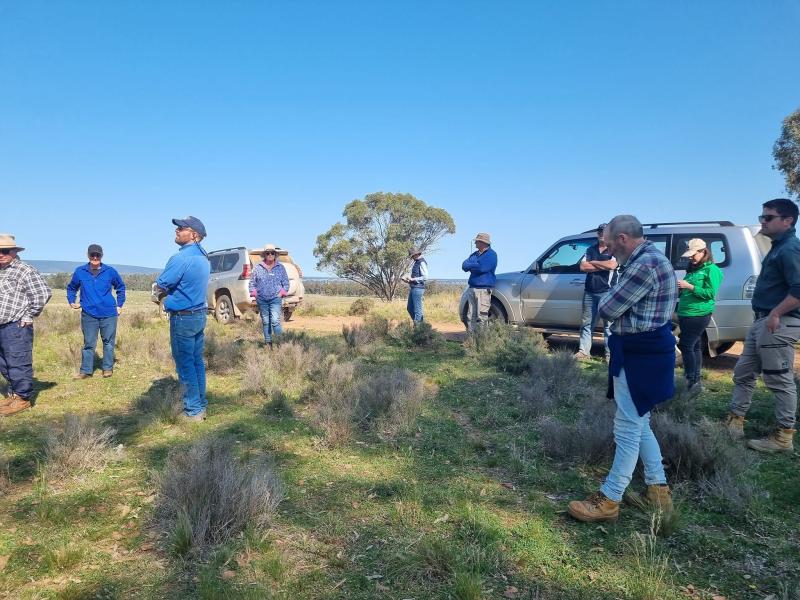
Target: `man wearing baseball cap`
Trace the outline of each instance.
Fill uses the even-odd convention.
[[[207,315],[206,295],[210,273],[210,265],[207,253],[199,243],[206,237],[206,230],[202,222],[196,217],[190,216],[171,220],[176,227],[175,241],[180,247],[179,252],[172,256],[155,282],[156,288],[167,295],[163,305],[169,315],[171,348],[179,381],[183,386],[184,417],[189,420],[202,421],[206,416],[206,375],[203,357],[204,349],[204,331]]]
[[[112,267],[102,263],[103,249],[99,244],[90,244],[87,251],[89,262],[76,268],[70,281],[67,286],[67,300],[72,308],[81,310],[81,328],[84,340],[81,365],[76,379],[86,379],[92,376],[94,369],[94,358],[98,332],[101,338],[103,347],[102,374],[104,378],[111,377],[113,373],[117,319],[126,298],[124,282],[117,271]],[[80,293],[80,302],[75,296]],[[113,288],[116,297],[112,293]]]
[[[33,319],[39,316],[52,295],[51,291],[38,271],[18,258],[18,253],[25,249],[18,246],[12,234],[0,234],[0,372],[8,383],[7,397],[0,402],[0,416],[10,416],[31,407],[33,396],[33,368],[32,361],[33,339]]]
[[[470,255],[462,264],[462,270],[471,273],[468,282],[469,330],[474,331],[478,324],[486,324],[488,320],[492,290],[496,282],[495,271],[497,264],[497,254],[491,247],[491,241],[489,233],[478,233],[474,240],[477,250]]]

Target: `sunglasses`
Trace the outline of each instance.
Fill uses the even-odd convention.
[[[268,251],[263,253],[266,257],[266,255],[271,255],[275,256],[276,254],[276,252],[272,251]]]
[[[16,250],[13,249],[0,249],[0,255],[9,255]]]
[[[102,254],[96,253],[91,253],[90,255],[89,253],[89,258],[102,258]]]
[[[758,218],[759,222],[764,223],[768,223],[777,218],[779,219],[788,218],[781,215],[759,215]]]

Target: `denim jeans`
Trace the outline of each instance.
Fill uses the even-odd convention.
[[[281,322],[282,300],[280,296],[269,300],[257,299],[257,303],[259,307],[263,327],[263,331],[265,343],[271,343],[273,336],[278,337],[282,332]]]
[[[409,292],[407,304],[407,310],[413,321],[418,322],[423,321],[423,299],[425,288],[423,287],[413,286],[409,288]]]
[[[650,427],[650,412],[640,417],[632,400],[623,367],[618,377],[613,377],[614,393],[617,409],[614,420],[614,434],[616,449],[612,468],[600,489],[609,499],[619,502],[632,477],[638,459],[641,458],[644,468],[644,476],[646,485],[665,484],[666,480],[660,447]]]
[[[606,292],[595,293],[584,291],[583,301],[582,324],[580,336],[579,351],[588,356],[591,352],[593,330],[598,317],[598,312],[599,302]],[[608,342],[608,338],[610,334],[610,322],[604,320],[604,343],[606,356],[609,356]]]
[[[679,316],[680,336],[678,347],[682,355],[684,374],[689,386],[699,382],[701,378],[702,356],[702,336],[710,321],[711,314],[702,316]]]
[[[99,332],[102,341],[103,351],[102,370],[107,371],[113,370],[114,363],[115,340],[117,324],[117,316],[102,317],[96,318],[83,311],[81,317],[81,325],[84,341],[80,372],[89,375],[93,374],[95,349]]]
[[[0,372],[9,384],[9,392],[14,393],[26,400],[31,400],[33,391],[33,376],[32,353],[34,333],[33,326],[21,327],[19,320],[0,325]]]
[[[207,315],[205,311],[200,311],[187,315],[181,315],[174,313],[170,313],[170,339],[173,358],[175,362],[178,378],[183,387],[184,412],[188,415],[193,416],[205,410],[207,405],[206,392],[206,373],[203,359],[204,345],[204,330],[206,323]]]

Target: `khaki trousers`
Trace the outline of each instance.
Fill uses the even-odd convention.
[[[775,415],[778,426],[789,429],[794,428],[796,420],[797,392],[794,376],[794,345],[800,337],[800,319],[783,315],[780,319],[780,327],[772,334],[766,327],[767,318],[757,319],[749,329],[742,353],[735,367],[733,376],[734,386],[730,410],[734,414],[744,416],[749,409],[759,372],[767,388],[773,392],[775,399]]]
[[[489,311],[491,303],[492,290],[480,288],[468,288],[468,327],[470,331],[474,331],[478,324],[485,325],[488,321]]]

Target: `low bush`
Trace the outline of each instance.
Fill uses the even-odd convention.
[[[311,372],[318,368],[323,359],[323,354],[320,348],[314,344],[305,345],[294,341],[285,341],[274,347],[271,351],[263,349],[251,349],[244,354],[245,374],[242,386],[243,391],[257,392],[268,397],[279,391],[301,393]]]
[[[362,429],[370,429],[376,426],[386,433],[393,434],[410,430],[420,412],[424,395],[424,387],[419,377],[407,369],[385,368],[359,381],[356,390],[356,403],[354,411],[354,419]]]
[[[207,363],[207,368],[211,372],[222,374],[227,374],[232,372],[241,366],[245,348],[243,339],[226,339],[211,329],[205,337],[205,343],[204,352]]]
[[[463,345],[467,354],[478,360],[487,362],[499,370],[513,374],[520,374],[526,371],[534,357],[547,351],[547,346],[541,334],[524,327],[517,328],[497,321],[493,321],[472,331]]]
[[[585,406],[575,424],[566,424],[552,417],[546,416],[540,419],[537,426],[540,442],[545,455],[555,460],[564,461],[577,461],[592,465],[604,464],[613,456],[614,443],[613,422],[615,407],[613,403],[606,401],[590,400]]]
[[[199,442],[188,449],[172,453],[159,480],[159,490],[156,507],[156,514],[162,530],[169,536],[171,548],[176,554],[201,553],[211,547],[223,543],[249,527],[261,529],[269,523],[282,496],[282,486],[272,466],[266,461],[243,463],[234,454],[232,441],[225,439],[211,439]]]
[[[63,425],[60,429],[52,430],[48,433],[44,448],[44,465],[49,475],[57,477],[88,470],[99,471],[105,468],[113,454],[112,440],[116,432],[113,428],[99,426],[93,419],[72,414],[66,414],[63,421]]]
[[[357,352],[362,350],[371,344],[385,339],[389,333],[390,327],[389,322],[386,318],[376,315],[368,315],[366,319],[361,323],[351,325],[343,324],[342,329],[342,335],[349,349]]]
[[[133,407],[146,418],[166,424],[176,424],[183,410],[183,403],[182,399],[183,391],[182,386],[178,380],[173,377],[168,377],[154,381],[146,393],[136,399]]]
[[[353,316],[363,316],[368,314],[375,306],[375,302],[372,298],[362,297],[364,298],[359,298],[353,301],[350,306],[348,311],[348,315]]]
[[[586,379],[571,352],[560,350],[549,354],[537,353],[532,355],[528,364],[528,374],[520,389],[523,406],[528,416],[535,417],[551,414],[556,408],[585,402],[589,398],[601,398],[605,396],[606,388],[598,389],[596,385]]]
[[[403,347],[416,348],[434,349],[440,346],[444,341],[443,336],[432,327],[428,321],[414,322],[404,321],[391,331],[392,338],[399,342]]]
[[[351,362],[334,362],[329,359],[326,363],[326,369],[319,371],[309,395],[311,399],[315,404],[315,424],[322,429],[326,442],[333,447],[347,442],[351,438],[354,427],[357,403],[355,365]]]

